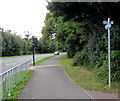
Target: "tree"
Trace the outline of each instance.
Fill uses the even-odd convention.
[[[12,34],[11,31],[0,31],[0,36],[1,34],[0,38],[2,43],[2,51],[1,49],[2,53],[2,56],[12,56],[26,54],[30,54],[31,52],[32,44],[31,40],[25,40],[23,39],[19,36],[15,34]]]
[[[47,13],[46,16],[45,23],[45,27],[43,27],[42,31],[43,37],[44,39],[49,38],[53,38],[53,34],[57,31],[55,31],[56,25],[56,19],[54,18],[52,13]]]
[[[57,26],[55,28],[50,26],[49,25],[49,29],[52,28],[52,30],[54,29],[58,41],[65,45],[67,48],[68,57],[74,57],[74,64],[77,65],[89,65],[89,68],[103,68],[103,71],[105,67],[106,69],[107,61],[106,63],[107,59],[107,32],[104,28],[104,25],[102,24],[103,20],[105,20],[109,17],[115,22],[111,30],[111,46],[112,52],[113,52],[116,59],[119,58],[118,52],[116,51],[120,51],[119,45],[120,41],[119,36],[120,36],[119,31],[120,33],[120,28],[118,27],[120,24],[120,19],[118,16],[118,12],[116,12],[119,8],[120,10],[120,2],[110,2],[106,3],[102,2],[49,2],[48,6],[47,7],[51,14],[52,14],[52,18],[54,18]],[[119,64],[119,61],[115,60],[113,56],[112,58],[116,61],[113,62],[114,66],[114,70],[115,70],[119,67],[118,66],[114,64]],[[113,80],[118,80],[116,76],[114,76],[118,74],[115,72],[111,75],[114,75]],[[103,77],[104,79],[104,76],[100,76]],[[107,71],[104,72],[107,73]],[[45,28],[44,31],[46,30]],[[102,62],[105,61],[104,63]],[[101,70],[101,72],[100,75],[102,72]]]

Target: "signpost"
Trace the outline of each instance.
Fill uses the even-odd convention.
[[[111,24],[113,24],[113,21],[110,21],[110,18],[108,18],[108,21],[103,21],[103,24],[107,24],[105,25],[105,29],[108,29],[108,64],[109,74],[108,72],[109,76],[108,74],[109,82],[109,88],[111,85],[111,75],[110,62],[110,32]]]
[[[35,55],[35,46],[37,46],[37,37],[36,39],[33,35],[32,37],[32,41],[33,53],[33,66],[35,66],[35,58],[34,53]]]

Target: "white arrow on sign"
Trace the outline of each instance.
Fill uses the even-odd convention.
[[[105,27],[105,29],[107,29],[111,28],[111,24],[107,24]]]

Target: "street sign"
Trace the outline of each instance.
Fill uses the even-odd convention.
[[[111,28],[111,24],[107,24],[106,26],[105,24],[105,29],[107,29]]]
[[[37,38],[33,36],[32,39],[32,45],[37,46],[37,42],[38,44],[37,39]]]
[[[36,39],[33,35],[32,37],[32,41],[33,53],[33,66],[35,66],[35,55],[34,57],[35,53],[35,46],[37,46],[37,37]]]
[[[105,24],[105,29],[108,29],[108,67],[109,71],[108,72],[109,76],[108,74],[109,84],[109,88],[111,85],[111,74],[110,61],[110,32],[111,24],[115,23],[112,21],[111,22],[109,17],[108,20],[109,21],[103,21],[103,24]]]
[[[103,23],[104,24],[106,24],[107,26],[108,22],[109,21],[104,20]],[[112,21],[110,21],[110,24],[114,24],[114,22]]]
[[[111,24],[114,24],[113,20],[112,22],[111,20]]]
[[[103,21],[103,24],[108,24],[108,21]]]

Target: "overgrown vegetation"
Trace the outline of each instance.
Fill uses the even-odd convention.
[[[111,86],[111,88],[109,88],[109,86],[99,80],[96,76],[95,72],[84,68],[83,66],[74,66],[72,65],[74,60],[72,59],[74,58],[69,58],[66,56],[62,56],[64,57],[61,57],[59,61],[60,61],[60,63],[69,77],[79,86],[86,90],[102,91],[105,92],[111,93],[115,93],[117,94],[119,90],[118,86],[120,82],[113,82]]]
[[[108,17],[115,22],[113,23],[111,30],[111,64],[112,82],[120,81],[119,80],[120,74],[119,69],[120,71],[120,49],[119,45],[120,41],[120,29],[119,27],[120,23],[120,19],[118,16],[117,10],[120,9],[120,2],[105,2],[107,3],[101,2],[49,2],[47,7],[50,12],[46,14],[45,26],[44,26],[42,31],[44,39],[49,39],[55,35],[56,35],[56,40],[63,44],[67,49],[67,54],[69,58],[73,58],[75,60],[74,61],[73,65],[80,66],[92,70],[96,70],[96,74],[102,82],[103,81],[106,85],[108,82],[108,61],[107,57],[108,45],[108,41],[107,30],[105,30],[103,23],[104,20],[107,20]]]
[[[120,57],[119,59],[120,53],[120,51],[112,51],[111,54],[111,61],[112,59],[111,68],[111,81],[114,82],[118,82],[120,77],[120,63],[119,65],[120,61]],[[103,62],[102,67],[101,65],[98,69],[94,68],[96,69],[96,73],[97,75],[100,79],[102,81],[107,84],[108,82],[108,59],[106,56],[106,58]]]

